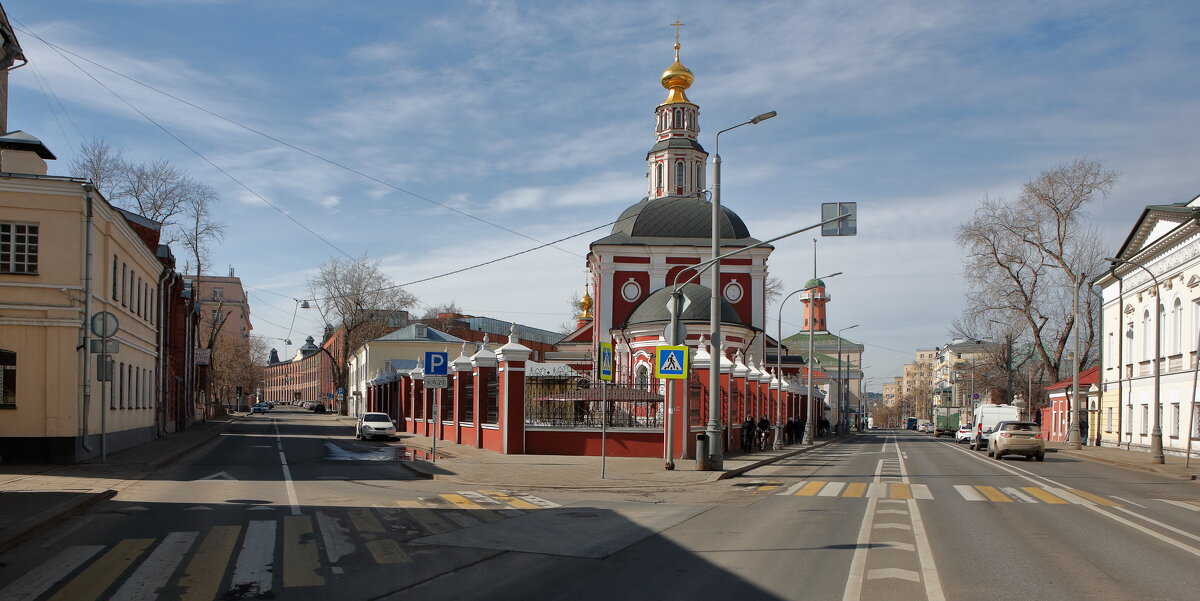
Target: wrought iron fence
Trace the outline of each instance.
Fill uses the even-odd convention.
[[[526,380],[525,403],[525,422],[527,426],[548,426],[566,428],[601,428],[603,419],[606,426],[612,428],[661,428],[663,424],[663,396],[641,389],[619,386],[607,386],[603,392],[604,402],[600,387],[592,387],[586,378],[531,378]],[[601,418],[607,403],[607,418]]]

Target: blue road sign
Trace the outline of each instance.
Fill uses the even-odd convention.
[[[447,352],[426,352],[424,362],[424,375],[444,376],[448,375],[449,361]]]
[[[613,352],[611,343],[600,343],[600,379],[606,381],[611,381],[613,378]]]
[[[687,359],[688,355],[688,346],[658,346],[655,352],[655,377],[665,379],[686,379],[688,367]]]

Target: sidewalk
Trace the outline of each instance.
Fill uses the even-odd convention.
[[[809,446],[793,445],[780,450],[742,455],[727,456],[720,471],[696,471],[694,459],[675,459],[675,470],[665,470],[663,458],[608,457],[604,462],[604,479],[601,478],[601,458],[596,456],[538,455],[505,455],[464,445],[437,441],[437,460],[431,460],[433,439],[402,432],[392,444],[408,448],[415,459],[402,464],[422,476],[460,484],[521,487],[575,489],[586,488],[673,487],[714,481],[734,477],[755,468],[845,439],[826,437]],[[352,424],[355,418],[339,417]]]
[[[98,459],[74,465],[0,465],[0,553],[28,539],[47,528],[72,516],[83,512],[96,503],[112,497],[120,491],[220,435],[228,424],[241,416],[223,416],[194,424],[183,432],[175,433],[146,444],[109,455],[107,463],[100,463]]]
[[[1111,446],[1085,446],[1078,450],[1070,450],[1065,443],[1049,443],[1046,449],[1062,456],[1082,459],[1104,463],[1126,468],[1150,472],[1169,477],[1195,481],[1200,479],[1200,458],[1193,457],[1189,467],[1185,467],[1185,458],[1168,454],[1164,455],[1164,464],[1152,464],[1150,453],[1144,451],[1122,449]]]

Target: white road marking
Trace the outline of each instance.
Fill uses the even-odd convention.
[[[170,532],[164,538],[162,542],[125,582],[110,600],[113,601],[144,601],[158,598],[157,591],[165,585],[197,538],[199,532]]]
[[[1108,513],[1096,505],[1088,505],[1089,508],[1118,522],[1126,525],[1190,553],[1200,558],[1200,549],[1188,545],[1154,531],[1143,528],[1134,523],[1119,516]],[[1123,511],[1134,516],[1163,527],[1180,533],[1187,534],[1163,524],[1154,521],[1121,507],[1114,508]],[[1194,538],[1199,538],[1192,535],[1188,534]]]
[[[873,498],[883,498],[888,496],[888,487],[887,483],[882,483],[877,481],[870,484],[867,492],[867,496]]]
[[[516,498],[521,499],[543,508],[551,508],[560,507],[560,505],[532,495],[511,495]]]
[[[879,523],[874,526],[875,529],[893,529],[908,530],[912,530],[912,526],[908,524],[894,523]]]
[[[882,541],[876,544],[883,545],[888,545],[878,547],[876,548],[885,550],[888,549],[901,550],[909,552],[915,551],[915,547],[913,544],[896,541]]]
[[[954,485],[954,489],[967,501],[985,501],[985,499],[974,487],[967,485]]]
[[[234,573],[228,591],[238,593],[244,597],[268,597],[271,590],[273,577],[272,568],[273,557],[276,540],[276,521],[257,520],[249,522],[243,544],[235,565]]]
[[[197,479],[200,480],[215,480],[217,479],[232,480],[236,481],[237,479],[226,472],[222,471]]]
[[[1025,503],[1037,503],[1038,501],[1029,496],[1015,487],[1001,487],[1000,490],[1010,496],[1015,498],[1019,501]]]
[[[323,538],[327,558],[330,564],[335,563],[342,557],[353,553],[356,548],[349,538],[347,529],[341,525],[340,520],[335,519],[323,512],[317,511],[316,516],[319,530]]]
[[[865,568],[874,518],[879,499],[874,497],[869,497],[864,517],[858,537],[855,551],[847,578],[847,584],[844,590],[843,601],[860,601],[862,587],[865,580]],[[876,479],[882,468],[883,461],[881,460],[877,463],[876,472]]]
[[[297,495],[290,471],[287,462],[285,452],[283,451],[282,440],[278,427],[278,423],[271,417],[276,434],[279,453],[286,488],[293,515],[300,515],[301,513]]]
[[[797,491],[802,487],[809,481],[805,480],[801,480],[790,486],[782,492],[776,493],[777,495],[786,496],[794,495],[796,491]]]
[[[1089,506],[1095,505],[1093,502],[1059,488],[1049,487],[1042,487],[1049,493],[1071,503]]]
[[[1200,536],[1151,519],[1132,511],[1122,507],[1115,507],[1114,509],[1122,511],[1130,515],[1154,524],[1159,527],[1182,535],[1195,540],[1200,541]]]
[[[36,599],[57,583],[64,579],[79,566],[104,549],[103,544],[93,546],[72,546],[65,549],[47,562],[41,564],[29,571],[0,591],[0,601],[20,601]]]
[[[1194,505],[1186,502],[1173,500],[1163,499],[1156,499],[1156,500],[1184,508],[1193,511],[1200,511],[1200,506]]]
[[[817,496],[828,497],[834,497],[838,496],[847,483],[843,482],[830,482],[819,492]]]
[[[901,509],[877,509],[876,512],[878,514],[887,514],[908,515],[908,511]]]
[[[471,501],[481,505],[504,505],[501,502],[489,496],[473,491],[457,491],[458,494]]]
[[[922,484],[912,484],[910,487],[913,497],[913,498],[923,500],[932,500],[933,498],[931,491],[929,489],[928,485]]]
[[[1145,508],[1146,506],[1120,497],[1112,496],[1112,498],[1121,501],[1126,504],[1133,505],[1138,507]]]
[[[896,568],[883,568],[881,569],[873,569],[868,572],[867,579],[900,579],[918,583],[920,580],[918,573],[911,570]]]

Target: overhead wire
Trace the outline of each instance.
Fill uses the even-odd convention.
[[[33,33],[29,33],[52,48],[61,55],[68,54],[122,78],[186,105],[220,120],[265,138],[279,144],[355,175],[468,218],[543,245],[542,247],[554,245],[545,244],[539,239],[444,203],[439,202],[417,193],[291,143],[255,128],[244,124],[174,95],[144,82],[47,41]],[[554,247],[555,249],[581,258],[583,256],[565,249]],[[29,32],[26,28],[20,25],[19,30]]]

